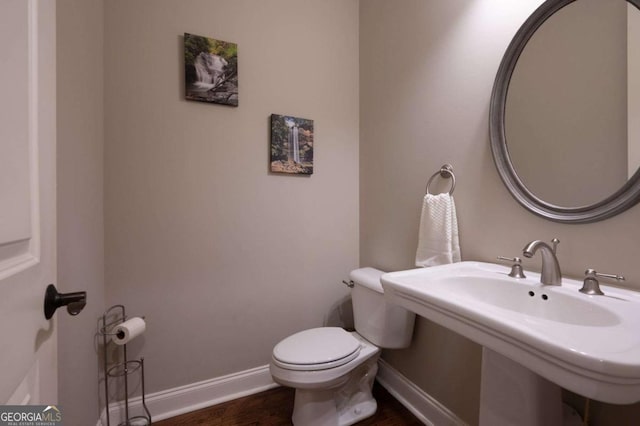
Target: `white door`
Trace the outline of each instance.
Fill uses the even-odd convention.
[[[0,404],[57,404],[56,322],[44,319],[43,303],[46,286],[55,281],[56,212],[55,201],[56,70],[55,13],[55,0],[0,0],[0,340]]]

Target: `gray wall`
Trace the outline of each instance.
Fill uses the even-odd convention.
[[[541,1],[445,0],[388,2],[384,0],[368,0],[360,2],[360,75],[361,91],[360,140],[361,264],[392,270],[411,268],[415,254],[421,202],[427,180],[445,161],[453,164],[458,183],[455,194],[463,260],[494,261],[497,255],[518,256],[526,242],[536,239],[560,238],[559,256],[565,275],[578,277],[589,266],[605,271],[624,272],[629,279],[626,286],[636,289],[640,286],[640,264],[636,261],[640,236],[640,207],[635,208],[607,221],[585,225],[564,225],[543,220],[524,210],[512,199],[497,175],[491,156],[488,137],[488,115],[490,94],[499,63],[510,40],[522,23]],[[422,388],[471,424],[477,423],[480,357],[479,347],[425,320],[419,320],[413,346],[407,350],[385,352],[383,357]],[[621,407],[592,403],[591,425],[635,424],[640,415],[640,406]],[[524,261],[527,269],[540,269],[540,258]],[[575,398],[580,408],[583,400]]]
[[[109,303],[126,303],[129,313],[147,316],[147,334],[131,346],[133,354],[144,353],[149,393],[220,376],[268,364],[274,344],[295,331],[341,320],[335,312],[349,293],[340,282],[358,265],[358,110],[358,2],[354,0],[309,1],[192,0],[108,0],[105,4],[105,191],[106,281]],[[239,108],[184,100],[182,36],[185,32],[236,42],[239,50]],[[276,112],[315,120],[315,168],[312,177],[269,174],[269,115]]]
[[[636,7],[629,3],[628,8],[627,24],[628,40],[627,46],[628,54],[628,116],[629,158],[629,176],[633,175],[640,164],[640,120],[632,118],[640,116],[640,74],[640,13]]]
[[[63,312],[57,314],[59,329],[59,404],[64,407],[65,423],[71,425],[94,425],[99,414],[98,358],[94,344],[96,320],[103,312],[105,302],[103,232],[103,50],[103,2],[99,0],[57,0],[57,135],[58,273],[57,286],[60,292],[87,291],[88,301],[84,310],[75,318]]]

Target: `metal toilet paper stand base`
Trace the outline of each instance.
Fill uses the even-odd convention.
[[[133,360],[127,360],[127,344],[122,344],[123,356],[123,361],[109,364],[107,347],[109,342],[109,337],[114,336],[113,328],[127,320],[124,305],[114,305],[105,311],[102,317],[99,321],[99,333],[103,339],[103,348],[105,399],[107,426],[111,426],[109,410],[109,382],[111,378],[123,377],[124,383],[124,398],[125,420],[117,426],[140,426],[151,425],[151,415],[146,405],[145,396],[144,358]],[[146,414],[137,416],[130,417],[129,410],[129,400],[128,377],[138,371],[140,371],[141,379],[141,400],[143,409]]]

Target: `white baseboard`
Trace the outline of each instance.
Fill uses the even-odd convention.
[[[466,426],[467,424],[439,402],[422,390],[383,360],[379,360],[379,370],[376,378],[379,383],[406,408],[425,424],[431,426]]]
[[[162,420],[267,390],[279,386],[272,380],[268,365],[175,388],[162,391],[147,395],[146,402],[154,422]],[[405,377],[381,358],[376,379],[383,387],[422,422],[430,426],[466,426],[466,424],[452,412]],[[110,423],[115,426],[124,420],[124,404],[120,402],[109,405]],[[130,416],[143,415],[141,397],[130,398],[129,404]],[[96,426],[107,426],[105,409]]]
[[[150,394],[146,396],[146,403],[154,422],[190,412],[263,391],[279,386],[271,378],[268,365],[179,387]],[[115,426],[124,420],[124,405],[121,401],[109,406],[110,423]],[[141,396],[129,399],[129,410],[130,416],[143,415]],[[104,410],[97,426],[107,426],[106,415]]]

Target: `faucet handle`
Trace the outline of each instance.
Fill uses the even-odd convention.
[[[552,243],[553,253],[556,254],[557,252],[557,247],[560,242],[561,241],[557,238],[553,238],[551,241]]]
[[[600,273],[590,268],[585,271],[585,277],[582,288],[579,291],[586,294],[593,295],[604,295],[599,286],[599,282],[596,277],[605,278],[609,278],[614,279],[618,281],[624,281],[625,277],[621,275]]]
[[[511,258],[502,256],[498,256],[496,259],[506,261],[513,262],[511,272],[507,275],[514,278],[527,278],[523,272],[522,265],[521,266],[522,259],[518,257]]]

